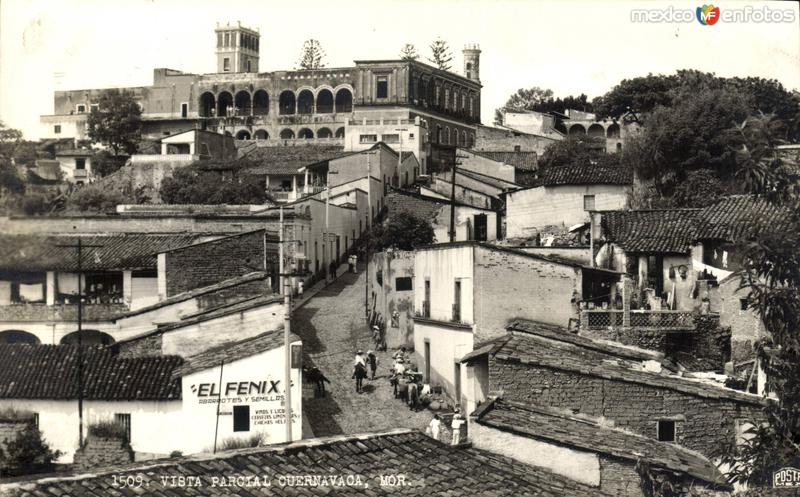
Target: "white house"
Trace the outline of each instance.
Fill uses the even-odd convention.
[[[83,348],[84,366],[83,437],[87,436],[93,424],[103,421],[115,421],[124,427],[128,439],[137,459],[167,456],[173,451],[188,453],[210,451],[228,438],[248,439],[255,434],[261,435],[263,444],[287,442],[284,417],[285,389],[285,360],[284,337],[282,331],[271,331],[242,341],[207,350],[186,359],[173,355],[123,357],[106,348]],[[70,463],[79,445],[79,429],[77,345],[58,345],[0,344],[0,410],[11,409],[32,415],[50,448],[64,453],[59,462]],[[292,409],[292,440],[302,438],[302,400],[300,363],[301,343],[298,337],[290,335],[292,356],[291,383]]]

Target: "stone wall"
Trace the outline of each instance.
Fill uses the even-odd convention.
[[[134,453],[128,442],[118,438],[102,438],[89,435],[85,441],[84,446],[75,452],[73,463],[76,470],[83,471],[93,468],[123,465],[134,461]]]
[[[604,416],[614,421],[616,426],[650,437],[656,437],[658,419],[676,420],[676,442],[711,457],[718,450],[733,442],[735,438],[737,420],[760,415],[760,407],[727,399],[706,398],[657,386],[608,379],[545,367],[498,360],[492,358],[489,367],[490,395],[500,395],[509,400],[542,404],[561,409],[571,409],[590,416]]]
[[[265,247],[264,230],[251,232],[176,249],[166,253],[167,297],[189,290],[218,283],[224,280],[256,271],[271,270],[271,267],[264,268]],[[270,247],[267,254],[271,262],[274,252]]]
[[[621,497],[643,497],[643,495],[640,484],[641,479],[636,470],[633,462],[614,459],[606,457],[600,457],[600,489],[605,492],[611,495]]]

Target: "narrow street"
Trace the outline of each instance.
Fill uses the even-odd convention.
[[[399,400],[393,398],[392,390],[388,380],[388,370],[391,366],[391,350],[378,353],[379,362],[375,380],[364,380],[363,393],[359,394],[355,392],[355,381],[351,378],[353,358],[358,347],[366,352],[374,347],[364,318],[365,276],[363,264],[359,264],[359,274],[346,273],[321,291],[303,306],[295,311],[291,330],[303,339],[304,365],[318,367],[331,383],[326,385],[326,394],[324,398],[315,397],[313,386],[307,383],[303,385],[304,398],[303,413],[316,437],[343,434],[378,431],[396,428],[411,428],[424,429],[433,415],[427,410],[413,412]]]

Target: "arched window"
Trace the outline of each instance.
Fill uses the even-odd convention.
[[[294,139],[294,132],[290,129],[287,128],[282,130],[279,135],[281,139]]]
[[[579,136],[586,135],[586,131],[585,127],[579,124],[573,124],[569,129],[569,133],[568,131],[569,136]]]
[[[298,133],[298,138],[303,139],[312,139],[314,138],[314,134],[312,130],[308,128],[302,128]]]
[[[199,103],[199,113],[201,117],[213,117],[215,114],[215,98],[212,92],[205,92],[200,96]]]
[[[8,344],[17,343],[32,344],[36,345],[41,343],[38,337],[31,333],[20,330],[8,330],[0,332],[0,343]]]
[[[462,143],[463,143],[465,147],[469,147],[472,145],[468,142],[467,138],[467,134],[466,131],[463,131],[462,138]]]
[[[257,140],[265,140],[269,139],[269,135],[267,131],[262,129],[261,129],[254,131],[254,138]]]
[[[333,95],[331,91],[327,89],[323,89],[318,92],[317,96],[316,105],[316,112],[321,114],[330,113],[334,112],[334,100]]]
[[[331,130],[328,128],[322,127],[324,128],[320,128],[317,132],[317,138],[323,138],[327,139],[332,138],[333,134]]]
[[[620,136],[620,128],[618,124],[616,123],[612,123],[607,129],[607,138],[619,138]]]
[[[602,125],[595,123],[588,127],[588,136],[596,138],[601,138],[605,137],[605,131]]]
[[[253,115],[267,115],[269,111],[269,97],[267,92],[263,89],[259,89],[254,93],[253,98]]]
[[[251,135],[248,131],[244,130],[240,130],[236,135],[236,139],[241,140],[250,140]]]
[[[297,114],[312,114],[314,110],[314,97],[311,91],[306,89],[301,91],[298,96],[297,101]]]
[[[251,97],[249,92],[243,90],[236,93],[235,100],[236,116],[250,116],[252,108]]]
[[[343,127],[341,127],[336,130],[335,135],[336,138],[344,138],[345,136],[345,128]]]
[[[352,93],[349,89],[343,88],[336,92],[335,101],[335,112],[340,113],[342,112],[347,113],[352,112],[353,108],[353,97]]]
[[[82,346],[110,345],[116,342],[111,335],[97,330],[82,330],[80,333],[80,339],[77,331],[67,334],[61,339],[60,344],[65,345],[76,345],[80,342]]]
[[[228,91],[223,91],[218,95],[217,102],[217,117],[225,117],[231,115],[230,110],[232,110],[234,102],[233,101],[233,96]]]
[[[450,129],[449,127],[445,127],[444,136],[444,143],[449,145],[450,143]]]
[[[279,115],[288,115],[295,114],[296,110],[296,105],[295,96],[292,91],[286,90],[281,93],[279,97]]]

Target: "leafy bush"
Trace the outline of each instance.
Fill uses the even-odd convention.
[[[23,474],[38,471],[52,464],[54,460],[61,456],[61,451],[52,451],[47,443],[43,440],[40,430],[34,424],[28,424],[24,430],[20,431],[14,439],[7,442],[5,451],[0,450],[0,467],[5,474]]]
[[[100,212],[115,211],[117,204],[133,203],[130,199],[118,192],[105,190],[101,187],[94,184],[90,184],[79,188],[68,198],[68,209],[83,212]]]
[[[264,441],[264,437],[261,433],[256,433],[247,438],[225,438],[217,449],[225,451],[237,449],[257,447],[261,445]]]
[[[384,222],[375,226],[371,235],[371,242],[374,251],[380,251],[390,247],[401,250],[412,250],[418,246],[433,243],[435,238],[433,229],[429,221],[406,212],[398,212],[393,214]]]
[[[88,430],[89,434],[100,438],[114,438],[127,439],[127,433],[125,427],[121,424],[115,421],[102,421],[88,425]]]
[[[258,177],[243,175],[226,180],[219,172],[198,170],[194,167],[185,167],[175,171],[171,177],[164,178],[161,184],[160,195],[164,202],[174,204],[264,204],[268,198],[262,181]]]

